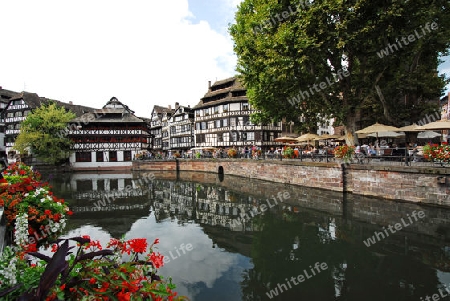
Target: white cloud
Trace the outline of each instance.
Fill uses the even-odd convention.
[[[204,21],[194,24],[189,21],[193,15],[188,9],[188,0],[158,1],[79,1],[75,2],[18,0],[2,3],[2,16],[0,20],[0,27],[8,30],[2,31],[3,44],[0,50],[0,85],[7,89],[19,91],[26,90],[47,97],[100,108],[113,96],[127,104],[141,116],[148,116],[154,104],[166,106],[175,103],[195,105],[207,90],[207,81],[228,77],[234,74],[235,62],[231,39],[227,36],[216,32]]]

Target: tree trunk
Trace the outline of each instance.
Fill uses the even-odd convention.
[[[356,116],[353,114],[347,116],[347,118],[344,126],[345,132],[345,141],[347,145],[354,146],[358,141],[355,131],[356,131]]]

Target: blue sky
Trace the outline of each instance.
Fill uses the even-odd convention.
[[[136,0],[132,2],[117,0],[81,0],[74,2],[54,0],[39,1],[31,0],[2,1],[2,15],[0,22],[3,43],[0,49],[0,86],[8,90],[34,92],[45,97],[100,108],[113,96],[124,102],[140,116],[148,117],[154,105],[168,106],[176,103],[195,106],[207,91],[208,82],[222,79],[235,75],[236,57],[233,51],[233,43],[227,31],[228,24],[233,22],[236,6],[242,0],[182,0],[160,1]],[[450,75],[450,59],[440,69]]]
[[[102,106],[113,96],[125,103],[140,116],[148,117],[154,105],[168,106],[176,103],[195,106],[207,91],[208,81],[215,81],[235,75],[236,57],[233,52],[233,44],[226,30],[228,23],[232,21],[238,0],[182,0],[160,1],[136,0],[132,2],[119,0],[82,0],[71,2],[55,0],[40,1],[28,0],[2,1],[2,16],[0,20],[2,39],[14,47],[0,47],[0,86],[9,90],[35,92],[41,96],[98,108]]]
[[[443,62],[444,61],[439,67],[439,72],[440,74],[445,73],[447,77],[450,77],[450,56],[445,56],[447,57],[442,57]],[[447,95],[450,91],[450,84],[446,86],[446,92],[444,96]]]

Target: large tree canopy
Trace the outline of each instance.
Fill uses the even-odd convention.
[[[440,56],[447,53],[450,41],[449,0],[426,1],[422,0],[381,1],[365,0],[317,0],[313,1],[297,0],[244,0],[240,5],[236,14],[236,23],[230,26],[230,31],[235,43],[235,51],[238,57],[238,70],[247,89],[250,102],[264,113],[255,116],[256,121],[279,120],[284,117],[294,122],[302,115],[308,116],[334,117],[345,126],[348,143],[353,143],[356,121],[363,109],[374,119],[401,126],[406,121],[413,122],[419,119],[420,112],[429,104],[428,100],[439,98],[446,83],[445,77],[436,75]]]
[[[70,111],[68,112],[62,107],[57,106],[53,101],[36,109],[21,123],[20,132],[15,141],[14,148],[23,154],[29,152],[35,155],[40,159],[51,164],[55,164],[68,157],[70,148],[72,143],[70,139],[59,134],[67,127],[69,121],[77,116]]]

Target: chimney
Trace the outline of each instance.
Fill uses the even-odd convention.
[[[171,105],[169,103],[168,108],[170,111],[171,109]]]
[[[68,104],[73,105],[73,102],[71,101],[68,102],[70,103]]]
[[[179,103],[177,102],[175,102],[175,109],[178,109],[179,107]]]
[[[211,81],[208,81],[208,91],[211,92]]]

